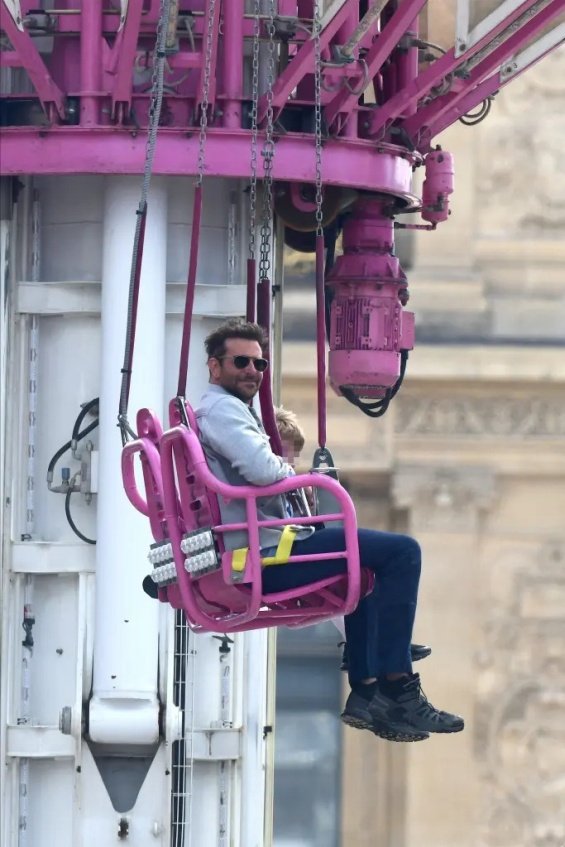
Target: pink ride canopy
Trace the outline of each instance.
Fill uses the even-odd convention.
[[[564,13],[562,0],[486,0],[481,18],[467,0],[442,3],[437,20],[425,0],[379,0],[363,3],[358,0],[326,0],[320,30],[323,118],[328,136],[324,149],[324,183],[390,194],[399,207],[415,205],[410,186],[411,170],[431,148],[432,139],[450,124],[477,107],[563,40]],[[122,0],[114,5],[98,0],[61,0],[54,11],[42,12],[32,0],[0,0],[1,26],[6,38],[0,64],[14,72],[2,106],[3,143],[2,172],[6,174],[39,173],[138,173],[142,172],[155,33],[160,11],[159,0]],[[249,136],[251,91],[249,53],[255,22],[244,0],[222,3],[211,0],[181,0],[171,13],[167,37],[164,112],[153,172],[165,174],[196,173],[197,132],[204,79],[205,26],[213,6],[207,176],[249,177]],[[274,179],[295,182],[313,181],[312,126],[307,114],[313,103],[314,45],[312,35],[314,0],[279,0],[273,3],[276,64],[272,95],[277,145]],[[266,120],[267,97],[260,91],[258,114],[260,128]],[[260,39],[267,39],[268,14],[261,15]]]

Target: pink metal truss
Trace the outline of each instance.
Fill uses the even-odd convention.
[[[486,97],[503,87],[504,83],[497,72],[505,59],[530,41],[543,25],[555,19],[564,9],[563,0],[552,2],[545,0],[525,0],[498,23],[468,51],[455,58],[454,48],[450,50],[427,69],[412,79],[410,83],[396,93],[368,119],[367,135],[373,138],[383,136],[395,120],[409,133],[425,124],[430,127],[445,110],[445,102],[454,100],[463,101],[463,109],[453,114],[451,121],[442,124],[441,129],[455,122],[459,117],[472,109]],[[456,76],[456,94],[437,95],[428,105],[423,102],[435,88],[440,87],[442,82]],[[398,118],[412,105],[418,106],[416,115],[403,120]],[[491,83],[477,92],[479,84],[492,74]],[[472,74],[468,74],[469,66],[474,68]]]
[[[444,128],[496,92],[514,76],[500,74],[505,62],[563,14],[563,0],[517,0],[502,20],[494,20],[481,39],[458,56],[453,48],[433,61],[424,61],[417,41],[422,15],[427,13],[427,0],[378,0],[381,15],[363,28],[363,15],[374,5],[347,0],[327,4],[321,31],[324,181],[382,191],[407,199],[410,189],[410,170],[431,148],[432,141]],[[1,169],[6,174],[51,172],[134,173],[142,171],[156,31],[160,5],[159,0],[130,0],[124,15],[101,0],[77,0],[49,12],[39,12],[33,0],[9,4],[0,0],[4,50],[0,54],[0,67],[10,70],[4,80],[0,119],[3,129]],[[250,175],[250,55],[255,23],[243,0],[218,3],[208,29],[210,0],[180,0],[167,54],[164,99],[155,169],[159,173],[190,174],[196,171],[198,131],[205,73],[204,58],[208,31],[211,35],[207,172],[214,175]],[[314,0],[279,0],[275,39],[280,61],[272,92],[276,139],[275,179],[312,182],[314,175],[312,145],[315,44],[311,34]],[[266,112],[265,79],[262,74],[258,110],[261,146]],[[269,36],[264,18],[260,26],[261,45]],[[353,37],[347,56],[339,51]]]
[[[2,53],[2,59],[6,58],[6,62],[2,61],[0,65],[15,68],[20,67],[25,70],[48,117],[55,118],[55,113],[60,118],[64,118],[64,94],[54,82],[28,31],[14,20],[7,10],[4,3],[2,4],[1,28],[9,40],[13,49]]]
[[[367,53],[364,60],[369,78],[374,79],[402,38],[408,30],[414,29],[414,22],[422,9],[426,4],[427,0],[414,0],[414,2],[402,4],[374,41]],[[348,116],[355,107],[358,99],[356,95],[354,86],[346,87],[344,86],[325,107],[325,114],[328,125],[332,125],[336,117],[340,114]],[[417,63],[413,75],[417,73]],[[358,80],[353,79],[353,85]],[[413,52],[417,49],[412,47]]]

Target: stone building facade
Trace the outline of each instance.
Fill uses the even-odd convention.
[[[473,129],[458,124],[438,140],[455,155],[457,180],[451,218],[442,228],[415,238],[413,267],[409,276],[419,342],[410,359],[406,381],[386,416],[374,422],[334,395],[330,396],[328,444],[357,505],[360,525],[413,532],[423,547],[424,569],[415,641],[433,644],[434,653],[421,669],[431,702],[466,715],[466,732],[411,745],[394,745],[351,730],[343,731],[341,847],[562,847],[565,843],[565,384],[565,170],[562,166],[565,130],[565,54],[563,47],[498,95],[488,119]],[[298,340],[284,344],[283,399],[305,423],[309,449],[315,446],[315,353],[311,342]],[[303,315],[312,292],[288,291],[287,313],[298,307]]]

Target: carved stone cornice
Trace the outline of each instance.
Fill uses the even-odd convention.
[[[534,396],[530,395],[523,398],[496,396],[470,398],[456,397],[418,397],[399,395],[395,402],[395,431],[397,435],[436,437],[465,437],[469,436],[506,439],[510,437],[525,437],[536,439],[559,438],[565,436],[565,397],[550,399],[545,396]]]

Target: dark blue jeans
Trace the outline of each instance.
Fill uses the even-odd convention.
[[[345,618],[350,683],[356,683],[363,679],[382,676],[388,673],[411,672],[410,646],[415,615],[421,564],[421,556],[418,542],[408,536],[359,528],[358,535],[361,567],[372,569],[375,575],[375,586],[372,592],[360,602],[356,610]],[[263,574],[263,586],[266,593],[301,586],[325,577],[346,572],[346,561],[342,558],[310,563],[291,563],[286,565],[265,567]],[[292,553],[298,555],[304,555],[344,550],[344,531],[339,528],[325,528],[300,541],[294,542]]]

